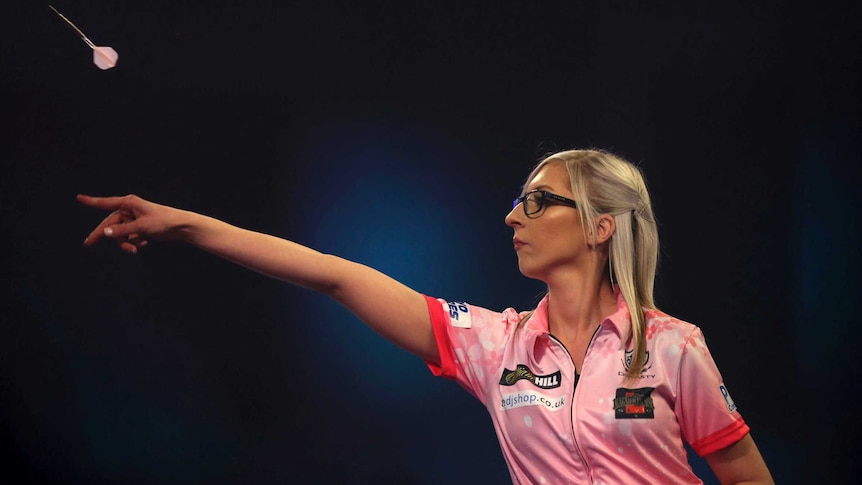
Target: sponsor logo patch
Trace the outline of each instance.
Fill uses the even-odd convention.
[[[651,387],[634,389],[618,388],[616,394],[613,404],[616,419],[654,419],[654,411],[655,407],[650,394],[655,390]]]
[[[737,408],[737,407],[729,394],[725,385],[721,382],[719,389],[723,397],[728,408],[729,412],[733,413]]]
[[[458,328],[471,328],[471,317],[467,305],[463,302],[449,302],[448,306],[451,325]]]
[[[560,387],[561,383],[561,371],[557,371],[553,373],[545,375],[535,375],[526,365],[518,364],[515,370],[504,369],[501,376],[499,384],[505,386],[511,386],[520,380],[527,380],[537,387],[544,389],[551,389]]]
[[[526,406],[541,406],[546,409],[552,411],[564,410],[566,397],[565,396],[555,397],[549,397],[535,391],[526,391],[522,392],[502,395],[500,402],[500,410],[505,411]]]

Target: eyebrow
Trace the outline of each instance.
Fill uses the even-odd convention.
[[[528,191],[525,187],[525,189],[523,193],[526,193],[535,190],[546,190],[550,191],[551,187],[545,184],[543,184],[538,186],[530,188]]]

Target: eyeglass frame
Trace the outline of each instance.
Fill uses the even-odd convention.
[[[554,202],[574,208],[578,207],[576,201],[566,197],[558,195],[548,191],[536,189],[528,192],[514,199],[512,208],[514,209],[519,204],[521,204],[525,214],[528,217],[541,213],[545,209],[548,202]],[[525,203],[530,196],[536,194],[541,194],[538,204],[539,204],[537,211],[527,213],[527,204]]]

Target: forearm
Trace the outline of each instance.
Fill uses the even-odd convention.
[[[241,228],[211,217],[187,211],[180,211],[177,216],[177,222],[182,240],[203,250],[270,277],[285,281],[328,294],[332,294],[337,284],[336,276],[338,263],[336,259],[312,249],[285,239]]]
[[[183,240],[199,248],[265,275],[305,287],[328,295],[344,306],[374,330],[397,345],[429,361],[437,361],[439,358],[424,297],[419,293],[373,268],[332,255],[324,254],[299,244],[272,236],[236,227],[219,220],[190,212],[177,213],[177,226]]]

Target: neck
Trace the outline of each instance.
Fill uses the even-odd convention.
[[[599,271],[597,276],[593,271],[588,275],[576,273],[549,282],[548,318],[550,331],[556,336],[567,339],[590,338],[602,320],[616,311],[616,296],[612,287],[607,278],[603,276],[604,271]]]

